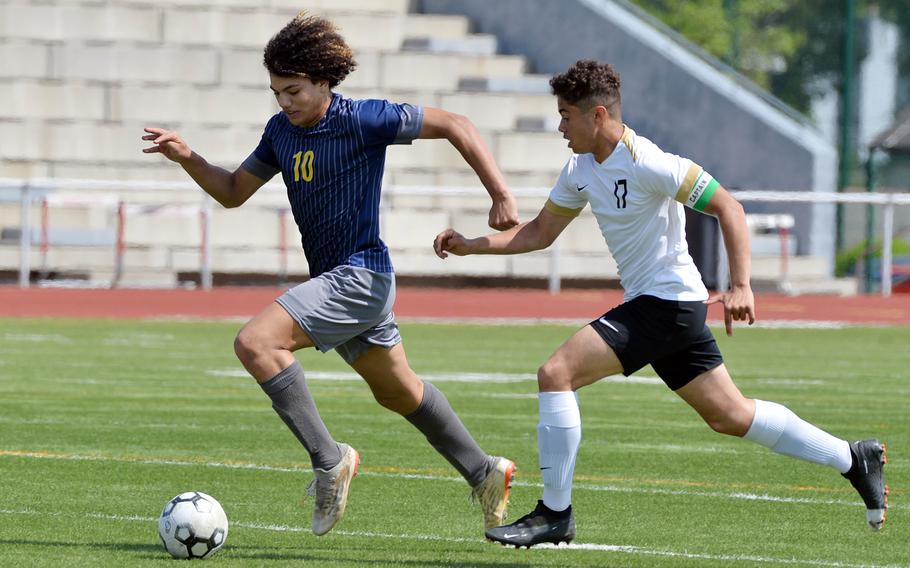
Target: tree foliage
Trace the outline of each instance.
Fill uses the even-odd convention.
[[[839,89],[842,85],[846,8],[845,0],[688,0],[684,2],[669,0],[632,0],[638,5],[705,50],[727,62],[739,71],[795,108],[807,113],[812,98],[820,88],[829,85]],[[902,45],[906,46],[910,37],[910,0],[856,0],[858,23],[854,32],[856,70],[865,56],[867,43],[863,19],[874,12],[899,26],[902,37]],[[910,49],[902,48],[899,52],[901,75],[910,78]],[[898,102],[910,103],[910,93],[903,93]]]
[[[895,23],[901,31],[901,45],[898,51],[898,57],[899,77],[901,78],[897,101],[899,105],[910,105],[910,0],[880,0],[879,4],[882,17]]]

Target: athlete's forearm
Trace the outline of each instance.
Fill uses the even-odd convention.
[[[738,202],[733,202],[734,206],[727,207],[719,212],[717,216],[720,224],[726,250],[728,255],[731,280],[732,287],[750,287],[751,269],[751,261],[749,237],[749,233],[744,210]]]
[[[203,157],[194,152],[189,159],[179,162],[183,168],[201,188],[223,206],[229,208],[239,206],[242,202],[237,199],[233,174],[225,169],[208,163]]]
[[[544,249],[553,243],[540,229],[539,224],[534,220],[530,222],[523,223],[505,231],[468,240],[470,254],[517,254]]]
[[[480,133],[470,120],[465,117],[459,116],[455,119],[456,125],[447,138],[452,145],[456,148],[468,164],[475,172],[492,199],[495,201],[508,198],[510,194],[504,178]]]

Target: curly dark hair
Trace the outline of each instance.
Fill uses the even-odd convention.
[[[321,17],[311,16],[302,11],[282,29],[270,39],[264,50],[263,64],[270,73],[285,77],[305,75],[315,79],[323,79],[328,81],[330,87],[336,87],[357,65],[353,57],[353,52],[331,22]]]
[[[611,64],[602,64],[593,60],[579,60],[564,73],[553,76],[549,82],[553,94],[561,98],[572,105],[588,110],[593,107],[600,105],[610,108],[620,104],[620,77]]]

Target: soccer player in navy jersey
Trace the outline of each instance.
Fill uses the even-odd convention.
[[[351,49],[328,20],[300,13],[269,41],[263,53],[271,87],[281,110],[268,121],[258,147],[233,173],[205,161],[176,132],[147,127],[143,139],[154,144],[142,151],[161,154],[180,165],[209,194],[225,207],[239,207],[273,176],[281,173],[309,266],[310,280],[289,290],[242,327],[234,343],[235,354],[271,400],[274,409],[309,453],[314,473],[315,504],[311,529],[318,535],[326,534],[344,514],[350,481],[356,473],[360,456],[351,446],[334,441],[319,414],[293,352],[310,346],[324,352],[335,349],[368,384],[378,403],[408,419],[471,485],[473,496],[481,502],[486,529],[503,523],[515,463],[505,458],[487,455],[476,443],[440,391],[419,378],[409,366],[394,317],[395,280],[388,250],[379,233],[379,202],[386,147],[392,144],[410,144],[414,139],[445,138],[463,155],[493,199],[488,224],[499,231],[518,224],[517,206],[478,131],[467,118],[438,109],[378,100],[351,100],[332,91],[356,66]]]

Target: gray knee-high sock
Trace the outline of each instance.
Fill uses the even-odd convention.
[[[273,408],[305,448],[310,455],[313,468],[329,469],[339,463],[341,456],[337,443],[333,440],[320,416],[306,385],[303,369],[297,361],[259,386],[271,398]]]
[[[424,434],[432,446],[453,465],[472,487],[478,485],[487,475],[490,462],[489,456],[481,449],[453,410],[444,394],[430,383],[424,382],[424,392],[423,399],[415,412],[405,417],[410,422]]]

